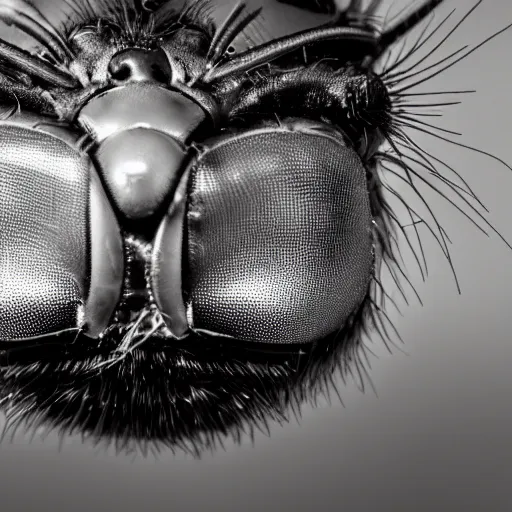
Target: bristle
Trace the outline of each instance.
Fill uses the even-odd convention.
[[[392,104],[392,123],[388,137],[389,149],[376,154],[382,174],[393,176],[409,187],[427,213],[425,217],[413,208],[390,186],[383,184],[383,188],[405,208],[411,219],[410,226],[414,228],[420,253],[423,254],[417,226],[419,222],[434,238],[449,264],[459,294],[460,286],[449,249],[450,238],[423,194],[424,187],[440,195],[480,231],[488,236],[487,229],[497,235],[512,250],[512,245],[496,230],[486,216],[488,210],[460,174],[446,162],[437,158],[416,143],[411,133],[420,132],[441,140],[491,157],[512,170],[503,160],[484,151],[461,144],[451,137],[461,135],[453,130],[440,127],[428,121],[429,117],[438,117],[442,114],[429,108],[451,106],[461,102],[455,101],[417,103],[411,98],[446,94],[459,95],[475,91],[451,91],[414,92],[414,89],[454,66],[492,39],[509,29],[510,25],[490,36],[483,42],[471,48],[467,45],[431,63],[430,59],[435,58],[440,48],[481,4],[480,0],[435,44],[434,39],[455,11],[450,13],[431,30],[431,22],[426,24],[419,37],[406,53],[397,57],[394,63],[387,63],[380,75],[388,87]],[[392,218],[392,222],[399,227],[419,265],[419,259],[404,226],[399,223],[397,218]],[[422,47],[428,48],[425,54],[409,65]],[[423,10],[427,11],[436,2],[429,2]],[[399,269],[396,259],[389,263]],[[407,28],[407,22],[396,26]],[[412,21],[417,21],[417,12]],[[426,47],[430,42],[433,48]],[[446,171],[452,174],[452,180]]]
[[[65,20],[59,25],[59,32],[66,38],[72,30],[78,26],[90,24],[102,20],[116,25],[134,38],[138,35],[157,38],[170,34],[182,26],[193,25],[200,26],[213,37],[214,25],[211,15],[212,5],[210,0],[179,2],[179,6],[172,0],[160,2],[155,10],[140,10],[139,0],[88,0],[82,4],[76,0],[65,0],[68,7]]]
[[[279,363],[255,363],[231,357],[224,359],[196,357],[187,350],[148,351],[132,350],[114,365],[102,365],[110,356],[83,359],[71,355],[69,360],[49,360],[20,365],[12,364],[0,372],[0,400],[9,410],[6,432],[13,435],[20,428],[34,430],[45,424],[62,435],[81,433],[91,442],[115,443],[117,450],[125,453],[145,446],[144,450],[167,448],[173,451],[184,449],[197,458],[204,452],[221,446],[225,438],[240,440],[249,432],[259,429],[268,433],[269,421],[280,423],[289,421],[292,408],[298,415],[303,401],[314,401],[332,385],[331,378],[335,369],[345,380],[352,375],[360,388],[369,378],[365,369],[364,345],[357,334],[351,343],[343,344],[333,338],[314,347],[315,354],[293,353]],[[355,318],[347,330],[356,332],[360,321]],[[368,313],[368,305],[363,305],[357,315],[364,318]],[[380,325],[386,319],[377,312],[373,320]],[[121,409],[115,405],[124,404]]]

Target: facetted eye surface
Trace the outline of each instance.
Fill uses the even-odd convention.
[[[264,129],[228,137],[204,153],[190,170],[183,255],[183,290],[189,324],[193,329],[249,341],[276,343],[298,343],[314,341],[337,330],[362,301],[367,291],[373,262],[370,209],[363,165],[355,152],[338,139],[322,135],[282,129]],[[162,264],[154,280],[168,282],[170,269]]]
[[[120,294],[123,267],[122,246],[113,215],[100,187],[91,178],[90,162],[64,142],[51,135],[18,126],[3,125],[0,129],[1,150],[0,155],[0,340],[9,341],[46,335],[67,329],[88,326],[95,336],[106,327]]]

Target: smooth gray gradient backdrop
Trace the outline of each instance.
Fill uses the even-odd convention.
[[[282,426],[271,424],[271,435],[256,434],[254,446],[247,440],[239,447],[227,441],[225,449],[197,460],[185,455],[162,454],[159,459],[123,456],[81,443],[80,438],[68,438],[60,451],[56,435],[30,441],[24,434],[0,446],[0,509],[5,512],[60,511],[175,511],[274,512],[281,511],[416,512],[466,511],[504,512],[512,510],[512,379],[511,304],[512,294],[512,252],[495,236],[487,238],[452,208],[431,194],[426,194],[453,240],[452,255],[463,293],[459,297],[446,261],[426,231],[422,230],[429,264],[429,277],[425,284],[411,265],[411,275],[425,305],[421,306],[411,297],[410,306],[403,307],[403,318],[391,309],[390,314],[406,343],[390,355],[376,336],[371,348],[380,357],[372,359],[371,377],[379,397],[370,390],[363,394],[354,383],[339,384],[344,407],[334,398],[330,406],[324,399],[317,408],[304,405],[302,420]],[[510,57],[512,29],[418,91],[476,89],[478,93],[464,95],[462,105],[450,107],[438,125],[464,134],[456,140],[484,149],[512,163],[512,141],[510,136],[512,63]],[[493,159],[416,134],[414,138],[461,171],[491,210],[490,218],[500,232],[512,242],[512,172]],[[441,57],[466,44],[474,45],[512,21],[512,12],[508,1],[486,0],[437,55]],[[265,29],[276,36],[305,26],[294,10],[266,2]],[[454,17],[460,19],[476,0],[447,0],[435,19],[457,7]],[[408,2],[394,1],[393,13]],[[7,36],[16,36],[11,30],[3,30]],[[222,12],[231,9],[226,0]]]

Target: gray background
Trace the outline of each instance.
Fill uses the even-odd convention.
[[[424,285],[416,272],[410,273],[424,302],[423,308],[413,300],[402,316],[389,311],[407,344],[390,356],[377,338],[371,347],[380,357],[372,360],[371,377],[379,395],[360,392],[354,383],[339,385],[345,408],[334,399],[331,406],[325,400],[315,409],[305,405],[301,424],[271,425],[271,437],[257,433],[254,446],[247,440],[239,447],[227,442],[226,450],[194,460],[184,455],[161,454],[160,459],[120,456],[70,438],[59,451],[56,437],[31,441],[23,434],[0,447],[0,507],[7,512],[40,510],[65,511],[140,510],[299,511],[512,511],[511,478],[511,377],[512,345],[509,332],[512,252],[494,236],[488,239],[453,210],[434,197],[432,203],[454,241],[452,252],[463,293],[458,296],[447,264],[429,237],[425,237],[431,273]],[[465,95],[463,106],[452,107],[439,125],[464,133],[463,143],[478,146],[512,162],[512,152],[509,131],[511,66],[508,49],[512,41],[512,30],[427,85],[423,90],[478,89],[477,95]],[[416,138],[459,169],[491,209],[491,220],[507,239],[512,240],[510,193],[512,189],[512,172],[489,158],[421,137]],[[439,55],[469,43],[475,44],[512,20],[509,1],[486,0]],[[287,23],[301,24],[289,10],[266,11],[268,32],[279,35]],[[456,6],[458,19],[474,2],[447,0],[443,13]]]

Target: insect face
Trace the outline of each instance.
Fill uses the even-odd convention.
[[[440,1],[427,2],[403,20],[383,30],[376,22],[377,0],[363,8],[360,1],[340,10],[328,1],[324,9],[335,16],[328,24],[258,45],[243,52],[233,52],[232,42],[259,17],[239,3],[223,23],[214,25],[205,2],[178,9],[173,1],[154,6],[122,0],[113,4],[72,2],[74,14],[65,28],[56,28],[32,6],[19,2],[32,19],[31,30],[45,49],[39,58],[4,42],[0,46],[5,97],[16,97],[21,107],[0,124],[4,145],[1,158],[0,255],[0,335],[4,367],[0,373],[1,397],[23,418],[107,438],[163,442],[173,447],[192,440],[198,450],[229,431],[238,436],[244,425],[284,416],[287,408],[324,389],[334,370],[360,364],[362,339],[368,329],[386,333],[386,314],[379,299],[387,295],[380,282],[381,265],[402,272],[393,246],[396,218],[385,200],[381,169],[417,176],[401,152],[405,144],[425,171],[438,172],[402,129],[415,124],[405,112],[400,61],[381,70],[379,65],[390,46],[434,10]],[[23,29],[26,19],[14,10],[3,18]]]

